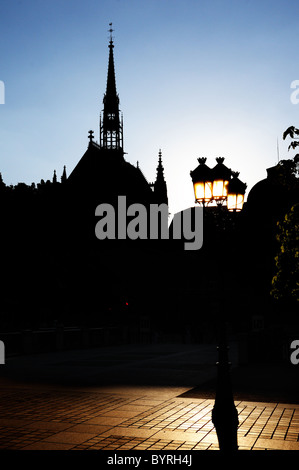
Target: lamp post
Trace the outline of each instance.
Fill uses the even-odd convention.
[[[214,201],[221,206],[226,202],[227,210],[231,212],[239,212],[243,209],[245,190],[246,192],[246,183],[241,182],[238,178],[239,174],[238,172],[234,172],[223,164],[224,158],[222,157],[216,157],[217,165],[211,170],[206,164],[206,158],[198,158],[199,166],[190,172],[194,187],[195,201],[202,204],[204,206]]]
[[[220,450],[229,451],[234,451],[238,450],[237,432],[238,424],[238,414],[235,407],[230,379],[227,341],[226,343],[225,322],[223,317],[220,313],[222,310],[220,303],[215,302],[214,307],[217,317],[218,354],[217,371],[217,383],[215,401],[212,413],[212,421],[215,427],[218,439]],[[205,205],[215,201],[218,206],[222,206],[226,203],[227,210],[231,212],[237,212],[241,211],[243,207],[246,184],[241,182],[238,178],[239,173],[233,172],[223,164],[224,158],[218,157],[216,166],[212,169],[207,166],[205,158],[198,158],[199,165],[196,169],[190,172],[193,183],[196,202]],[[217,292],[220,290],[220,279],[218,279]],[[218,263],[222,262],[217,255]]]

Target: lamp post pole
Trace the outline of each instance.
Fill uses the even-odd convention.
[[[222,312],[222,307],[220,310],[220,301],[215,306],[215,311],[217,320],[218,336],[217,386],[214,407],[212,411],[212,421],[215,427],[218,439],[220,450],[229,451],[234,451],[238,450],[237,430],[239,422],[237,409],[234,404],[230,375],[230,364],[228,360],[228,350],[226,338],[225,323]],[[206,164],[206,158],[198,158],[199,166],[190,172],[193,183],[196,203],[197,202],[203,205],[215,201],[220,208],[226,200],[227,210],[231,212],[238,212],[242,210],[243,206],[246,184],[241,182],[238,178],[239,173],[233,172],[223,164],[224,158],[216,158],[217,164],[212,170]],[[216,265],[220,266],[221,254],[217,252],[217,258]],[[221,280],[218,274],[217,290],[221,289]]]
[[[234,403],[234,401],[230,376],[230,364],[228,358],[228,348],[226,340],[225,322],[218,319],[217,323],[218,329],[218,347],[217,378],[216,393],[214,405],[212,412],[212,421],[215,427],[219,444],[220,451],[238,451],[238,446],[237,431],[239,422],[238,417],[238,413]],[[216,311],[219,312],[219,306]]]

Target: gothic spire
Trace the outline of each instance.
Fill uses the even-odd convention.
[[[119,104],[119,101],[116,88],[115,70],[114,61],[113,49],[114,47],[112,33],[113,31],[111,27],[109,31],[110,32],[109,51],[108,70],[107,81],[105,99],[115,103],[112,104]],[[111,22],[109,26],[112,26]]]
[[[57,183],[57,179],[56,170],[54,170],[53,178],[52,181],[54,184]]]
[[[109,31],[110,33],[108,69],[106,91],[103,101],[104,107],[100,120],[100,146],[105,149],[114,150],[120,150],[123,154],[123,127],[122,118],[120,118],[119,99],[117,92],[115,75],[114,58],[113,51],[114,47],[112,33],[113,31],[111,22]]]
[[[65,183],[67,179],[66,171],[66,167],[64,164],[63,171],[61,178],[61,183]]]
[[[159,153],[159,158],[158,162],[156,180],[154,184],[154,193],[158,203],[164,203],[168,204],[167,187],[167,186],[166,182],[164,178],[164,168],[162,162],[162,153],[160,148]]]

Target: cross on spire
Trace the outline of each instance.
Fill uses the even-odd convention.
[[[112,34],[114,31],[112,28],[112,23],[109,23],[110,29],[108,31],[110,34],[110,44],[114,43],[113,42],[113,38]]]
[[[93,137],[94,131],[90,130],[88,133],[88,136],[91,143],[93,139]]]

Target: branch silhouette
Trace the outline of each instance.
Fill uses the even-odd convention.
[[[283,140],[285,140],[288,135],[290,135],[291,139],[292,137],[293,139],[295,134],[299,136],[299,129],[295,128],[294,126],[290,126],[288,129],[287,128],[283,134]]]

